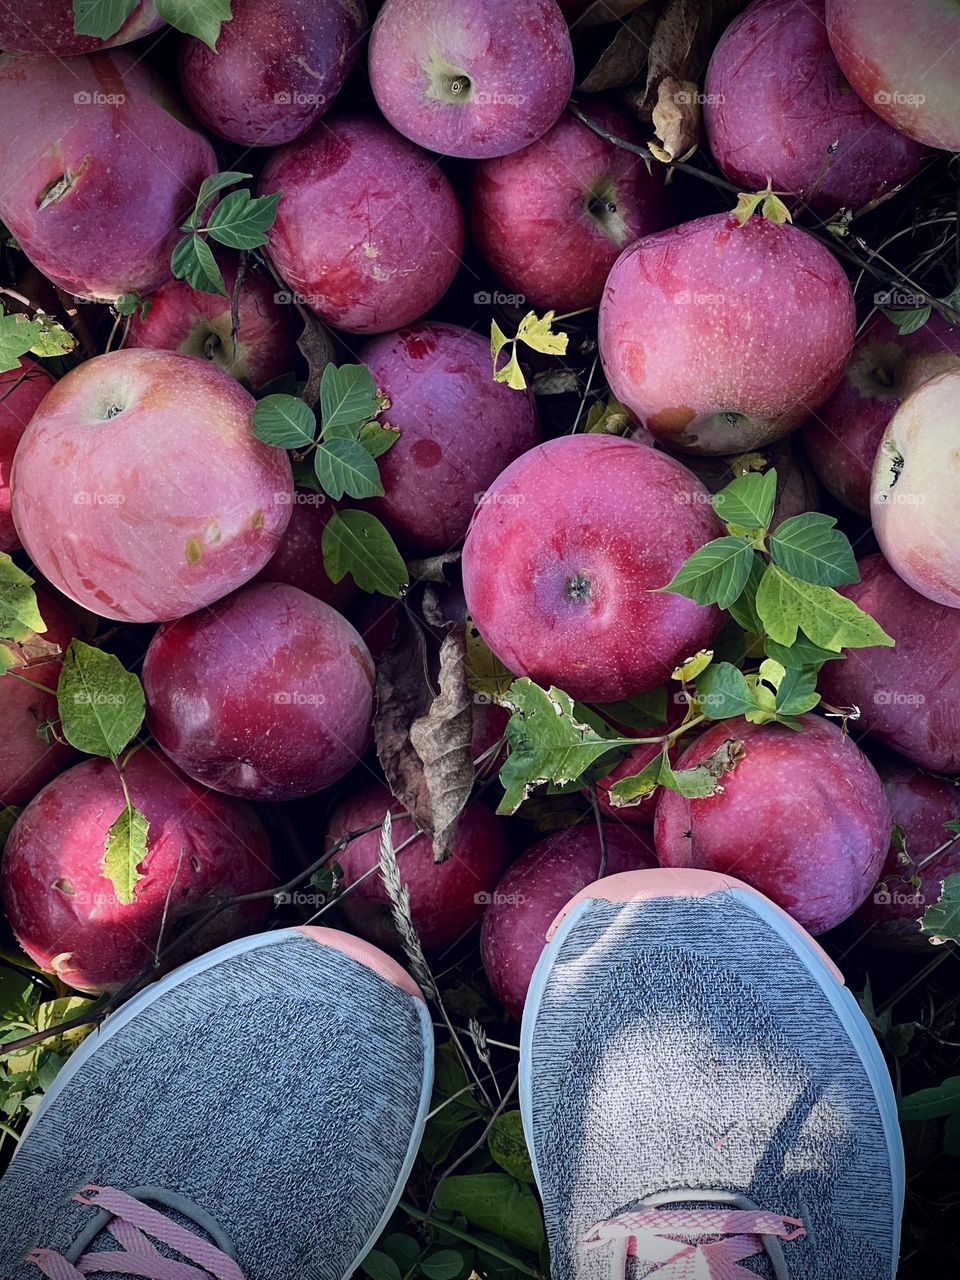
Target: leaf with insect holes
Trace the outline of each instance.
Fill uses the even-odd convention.
[[[45,625],[38,606],[32,578],[17,566],[7,553],[0,553],[0,640],[6,639],[18,642],[27,641],[35,632],[45,632]]]
[[[877,646],[892,647],[895,643],[872,617],[865,613],[853,602],[832,589],[803,582],[788,575],[776,565],[769,565],[766,570],[757,593],[756,606],[766,632],[775,642],[788,646],[793,645],[800,630],[815,644],[822,648],[838,652],[843,648],[857,648]]]
[[[368,512],[356,510],[336,511],[324,528],[322,535],[322,551],[325,570],[333,582],[339,582],[349,573],[362,591],[400,598],[409,582],[407,568],[390,534],[379,520]]]
[[[370,370],[364,364],[351,364],[339,366],[328,364],[323,371],[320,388],[320,401],[321,419],[324,436],[342,434],[348,430],[355,438],[362,424],[376,417],[380,408],[376,385]]]
[[[354,440],[340,437],[319,441],[314,457],[316,474],[325,492],[337,502],[346,494],[358,499],[384,495],[376,461],[364,447]]]
[[[37,313],[34,322],[39,326],[40,332],[38,339],[30,349],[31,353],[42,358],[49,358],[63,356],[73,351],[77,345],[77,339],[52,317],[42,313]]]
[[[194,210],[190,217],[182,226],[182,230],[195,230],[199,226],[203,212],[211,202],[214,196],[231,185],[251,179],[253,174],[239,171],[224,171],[207,176],[201,184],[197,197]]]
[[[254,436],[268,445],[286,449],[304,449],[312,444],[316,433],[317,425],[314,413],[303,401],[296,397],[282,394],[265,395],[257,404],[253,414]]]
[[[138,0],[73,0],[74,32],[78,35],[90,36],[105,40],[116,34],[138,6]]]
[[[897,329],[900,336],[905,336],[915,333],[924,327],[930,319],[932,314],[932,307],[928,305],[913,308],[899,309],[881,308],[884,315]]]
[[[552,327],[555,315],[555,311],[551,310],[545,313],[543,317],[539,317],[532,311],[523,317],[518,327],[516,340],[541,353],[551,355],[561,355],[567,352],[569,338],[568,334],[555,332]]]
[[[846,535],[835,528],[837,522],[834,517],[818,512],[808,512],[784,520],[769,537],[769,548],[772,560],[791,576],[819,586],[834,587],[859,581],[859,574],[853,549]]]
[[[198,291],[226,297],[227,293],[221,271],[208,244],[197,233],[184,238],[174,248],[171,260],[171,268],[175,278],[184,280]]]
[[[280,193],[254,198],[248,189],[244,188],[230,194],[215,207],[206,223],[206,230],[210,237],[225,246],[239,250],[251,250],[267,244],[267,231],[274,225]]]
[[[58,710],[64,736],[71,745],[87,754],[116,759],[138,732],[144,720],[145,709],[143,688],[137,676],[127,671],[117,657],[73,638],[65,654],[57,691]]]
[[[510,752],[499,774],[505,793],[497,812],[502,815],[513,814],[534,788],[547,783],[563,785],[577,781],[589,767],[613,749],[622,741],[612,728],[600,732],[595,725],[588,725],[577,718],[573,701],[565,692],[553,687],[546,691],[528,678],[520,678],[513,683],[503,702],[513,713],[506,729]]]
[[[134,901],[136,886],[143,877],[139,868],[146,858],[149,823],[144,814],[128,803],[111,826],[107,835],[101,867],[102,874],[113,884],[116,898],[123,905],[129,905]]]
[[[694,681],[710,664],[713,658],[713,650],[701,650],[675,669],[672,674],[671,678],[676,681],[687,682]]]
[[[400,431],[394,428],[381,426],[376,420],[364,423],[357,438],[359,444],[374,458],[378,458],[390,450],[400,437]]]
[[[944,879],[941,893],[937,902],[927,906],[921,920],[921,931],[935,943],[960,942],[960,874],[954,874]]]
[[[732,537],[725,537],[713,541],[700,548],[687,559],[670,582],[660,590],[680,594],[702,605],[715,603],[726,609],[739,598],[748,582],[755,553],[745,541]]]
[[[5,372],[19,368],[20,358],[30,352],[33,346],[40,341],[43,335],[42,327],[39,323],[30,321],[21,315],[4,315],[0,306],[0,372]]]
[[[719,662],[708,667],[697,682],[697,698],[703,714],[710,720],[719,720],[743,716],[755,709],[757,704],[742,672],[729,662]]]
[[[232,19],[231,0],[156,0],[156,8],[161,17],[177,30],[200,39],[215,52],[222,22]]]
[[[777,473],[774,468],[762,473],[749,471],[737,477],[712,497],[713,506],[717,515],[724,524],[738,526],[746,530],[764,530],[768,528],[773,516],[776,501]]]
[[[733,739],[727,739],[709,757],[692,768],[674,770],[669,760],[667,747],[639,774],[620,780],[609,789],[609,798],[614,807],[627,807],[641,800],[659,785],[689,799],[704,799],[716,794],[722,785],[721,779],[736,766],[742,754],[742,744]]]

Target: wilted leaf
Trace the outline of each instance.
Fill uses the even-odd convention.
[[[652,113],[652,122],[659,142],[650,144],[651,153],[663,163],[670,163],[676,159],[685,157],[699,145],[701,134],[701,109],[698,85],[691,81],[681,81],[669,75],[661,81],[657,89],[657,100]]]
[[[626,21],[618,24],[610,41],[579,86],[585,92],[602,92],[610,89],[626,87],[641,80],[650,55],[651,38],[655,23],[655,17],[650,7],[642,7],[629,15]]]
[[[745,7],[747,0],[669,0],[657,22],[651,36],[644,101],[645,110],[651,111],[656,102],[659,84],[665,77],[673,77],[680,81],[701,82],[716,40],[735,14]]]
[[[574,34],[582,30],[622,20],[649,2],[649,0],[596,0],[585,12],[571,24],[571,29]]]

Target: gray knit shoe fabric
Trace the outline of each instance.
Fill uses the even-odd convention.
[[[612,877],[583,892],[594,897],[573,905],[541,959],[523,1017],[521,1084],[523,1118],[545,1208],[553,1280],[683,1280],[760,1275],[772,1280],[885,1280],[895,1276],[903,1195],[903,1162],[893,1093],[879,1048],[852,997],[831,973],[817,945],[762,896],[712,873],[695,873],[700,887],[690,896],[657,896],[680,873],[653,870]],[[670,1209],[736,1215],[717,1229],[690,1230]],[[749,1209],[786,1223],[776,1238],[761,1240]],[[604,901],[605,887],[628,881],[646,896],[630,901]]]
[[[433,1071],[432,1026],[427,1007],[410,980],[391,959],[351,938],[342,951],[330,930],[284,930],[228,945],[180,969],[125,1006],[76,1052],[38,1112],[0,1186],[0,1275],[5,1280],[40,1280],[45,1275],[80,1276],[81,1271],[57,1270],[85,1255],[84,1274],[92,1274],[90,1256],[149,1253],[148,1270],[109,1271],[113,1277],[194,1275],[265,1280],[343,1280],[371,1247],[400,1195],[419,1145],[430,1099]],[[118,1190],[149,1213],[160,1213],[191,1249],[158,1241],[151,1218],[139,1229],[73,1198],[87,1185]]]

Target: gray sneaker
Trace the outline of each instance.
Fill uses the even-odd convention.
[[[905,1178],[895,1099],[879,1045],[835,966],[812,938],[778,907],[744,884],[712,872],[653,869],[612,876],[584,889],[564,910],[534,975],[523,1016],[521,1044],[521,1104],[526,1134],[544,1204],[554,1280],[853,1280],[889,1280],[896,1273]]]
[[[344,1280],[366,1255],[396,1206],[419,1146],[431,1095],[433,1064],[432,1022],[419,988],[393,959],[349,934],[303,927],[235,941],[187,964],[131,999],[80,1046],[55,1081],[33,1119],[0,1188],[0,1274],[4,1280],[72,1280],[101,1274],[125,1280]]]

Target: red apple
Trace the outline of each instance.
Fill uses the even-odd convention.
[[[212,146],[184,117],[181,108],[149,64],[121,50],[74,58],[67,69],[58,58],[32,58],[4,55],[0,60],[0,117],[18,124],[0,132],[0,217],[33,263],[60,288],[81,297],[112,301],[127,292],[149,293],[171,277],[170,255],[181,234],[177,227],[192,208],[202,179],[219,168]]]
[[[903,764],[884,765],[878,769],[889,799],[893,822],[902,832],[908,861],[903,861],[897,841],[892,842],[879,884],[854,917],[853,924],[859,928],[867,942],[884,949],[924,951],[931,946],[930,936],[921,932],[919,923],[927,907],[939,901],[945,877],[960,873],[960,843],[951,843],[958,838],[943,824],[960,820],[960,793],[956,781],[932,776]]]
[[[164,24],[151,0],[142,0],[115,34],[107,40],[75,34],[75,9],[73,0],[14,0],[0,10],[0,48],[10,52],[65,58],[128,43],[154,31]]]
[[[24,805],[75,757],[74,750],[51,736],[46,741],[37,734],[40,727],[59,718],[55,693],[62,665],[55,655],[48,661],[24,666],[38,656],[34,647],[37,640],[58,646],[63,653],[78,631],[74,622],[56,601],[43,588],[36,588],[36,597],[46,630],[19,644],[9,641],[0,642],[8,653],[14,655],[13,663],[0,678],[0,805]],[[6,654],[0,667],[6,664]]]
[[[369,743],[373,703],[374,668],[369,652],[353,626],[333,608],[298,589],[279,583],[256,583],[204,611],[161,627],[152,639],[142,668],[149,726],[160,746],[188,776],[218,791],[257,800],[289,800],[312,794],[342,778],[357,762]]]
[[[54,381],[44,367],[26,356],[20,360],[18,368],[0,373],[0,552],[12,552],[19,548],[20,543],[12,520],[10,478],[14,454],[27,424]]]
[[[329,577],[324,566],[322,547],[323,530],[337,509],[337,505],[323,494],[311,489],[297,488],[294,492],[290,521],[275,553],[256,577],[257,581],[280,583],[297,588],[341,611],[356,598],[357,589],[350,574],[335,584]]]
[[[579,891],[601,877],[601,852],[596,824],[590,818],[582,824],[537,842],[518,859],[497,885],[485,914],[481,934],[481,954],[486,974],[495,995],[514,1018],[520,1019],[531,977],[545,945],[547,932],[559,912]],[[603,824],[606,859],[605,874],[610,875],[657,866],[656,858],[645,834],[610,822]]]
[[[272,153],[260,177],[261,192],[283,191],[276,221],[269,234],[269,253],[280,275],[323,320],[350,333],[380,333],[423,317],[445,292],[456,274],[463,246],[463,215],[451,185],[432,159],[381,122],[357,118],[343,118],[320,124],[307,135]]]
[[[390,402],[380,420],[400,430],[399,440],[379,459],[384,496],[364,504],[380,516],[403,546],[420,553],[445,551],[462,540],[479,497],[510,462],[540,441],[539,426],[532,396],[492,381],[489,340],[456,325],[425,322],[375,340],[362,349],[361,356]]]
[[[8,839],[1,868],[4,909],[21,946],[38,965],[80,991],[114,991],[151,963],[159,945],[170,942],[203,909],[221,898],[270,889],[274,879],[269,843],[261,825],[250,807],[204,790],[183,776],[158,752],[147,747],[134,753],[123,772],[132,803],[148,820],[147,852],[132,903],[121,903],[113,884],[101,873],[108,830],[124,808],[124,796],[118,771],[110,760],[89,758],[51,781],[21,814]],[[259,928],[266,916],[269,898],[228,909],[215,918],[176,955],[180,961]]]
[[[826,30],[840,67],[855,91],[889,124],[920,143],[950,151],[960,150],[960,116],[957,111],[957,87],[960,82],[960,9],[954,0],[913,0],[906,10],[894,0],[826,0]]]
[[[666,790],[658,800],[655,822],[656,852],[662,866],[710,870],[737,877],[772,899],[811,933],[821,933],[844,921],[862,904],[875,885],[888,849],[891,826],[888,802],[876,770],[853,742],[831,721],[805,714],[800,732],[782,725],[753,725],[741,720],[719,722],[702,735],[682,756],[677,767],[687,769],[701,763],[731,738],[742,743],[743,757],[722,780],[722,791],[706,799],[690,800]]]
[[[661,441],[689,452],[734,453],[759,448],[789,433],[830,394],[841,375],[855,337],[855,305],[849,281],[830,251],[799,229],[752,216],[742,226],[729,214],[716,214],[641,239],[624,251],[610,273],[600,310],[600,352],[610,385],[620,402]]]
[[[901,577],[918,592],[935,602],[960,609],[960,547],[956,527],[960,496],[960,451],[957,447],[957,424],[960,417],[960,369],[935,376],[912,391],[898,408],[887,427],[877,451],[871,485],[871,517],[876,537],[888,562]]]
[[[797,194],[815,210],[829,215],[844,207],[856,210],[912,177],[927,155],[926,149],[882,121],[850,88],[833,55],[824,24],[824,0],[758,0],[730,24],[713,51],[705,82],[704,122],[713,156],[726,175],[746,191],[760,191],[770,179],[775,190]]]
[[[574,60],[568,28],[555,0],[386,0],[377,18],[370,39],[369,68],[371,84],[380,109],[393,126],[413,141],[439,153],[471,158],[487,158],[512,153],[541,137],[559,119],[574,84]]]
[[[572,116],[565,115],[541,139],[510,155],[481,162],[475,167],[471,202],[471,232],[477,247],[508,289],[522,296],[529,305],[564,311],[599,305],[608,273],[625,245],[668,224],[668,205],[661,177],[650,173],[640,157],[610,143]],[[643,142],[641,133],[624,114],[598,101],[586,108],[591,117],[608,131],[635,143]]]
[[[222,26],[215,52],[199,38],[187,37],[181,45],[179,67],[181,88],[192,111],[207,128],[228,140],[248,146],[274,146],[294,139],[314,124],[329,108],[359,56],[366,24],[364,0],[272,0],[233,0],[233,18]]]
[[[685,657],[709,646],[722,620],[718,609],[700,606],[679,595],[659,592],[694,551],[722,532],[703,486],[681,463],[642,444],[610,436],[592,434],[559,437],[532,450],[510,465],[484,496],[473,518],[463,552],[463,580],[469,611],[487,644],[510,670],[588,701],[614,701],[662,685]]]
[[[228,375],[205,361],[171,352],[135,350],[100,355],[75,368],[56,384],[30,422],[16,453],[12,478],[14,521],[22,542],[39,569],[63,593],[101,616],[126,621],[157,621],[180,617],[215,601],[253,577],[275,551],[291,515],[292,475],[287,453],[256,441],[252,431],[253,398]]]
[[[860,581],[840,590],[874,618],[897,642],[893,648],[874,647],[846,651],[845,661],[829,661],[821,671],[819,686],[824,699],[835,707],[858,707],[861,715],[852,728],[865,732],[901,753],[920,767],[944,773],[960,773],[960,612],[922,597],[903,582],[881,555],[871,555],[859,561]]]
[[[269,276],[249,262],[240,287],[236,348],[233,343],[231,302],[235,285],[239,255],[225,250],[215,254],[225,281],[227,296],[204,293],[179,280],[169,280],[151,296],[145,317],[135,313],[127,337],[126,347],[173,350],[208,360],[251,387],[258,387],[283,374],[292,371],[296,362],[299,331],[295,309],[279,300],[278,288]]]
[[[452,856],[439,866],[434,861],[431,840],[422,834],[402,849],[398,849],[414,832],[408,817],[393,816],[392,834],[402,883],[409,889],[411,920],[425,950],[437,952],[451,946],[480,922],[490,896],[509,861],[505,836],[497,818],[480,802],[470,802],[462,814]],[[397,946],[397,935],[393,926],[389,897],[377,870],[378,858],[380,831],[375,829],[358,836],[333,856],[342,870],[344,893],[338,904],[349,927],[368,940],[382,946]],[[395,816],[404,812],[385,787],[375,782],[348,796],[332,816],[326,834],[328,849],[346,834],[381,822],[389,807]]]
[[[793,516],[819,509],[821,497],[817,480],[794,445],[792,437],[775,443],[763,450],[761,456],[766,468],[774,468],[777,472],[777,494],[771,529]],[[682,460],[712,493],[717,493],[741,473],[748,460],[741,455],[730,457],[683,455]]]
[[[868,515],[872,468],[885,428],[911,386],[917,363],[914,357],[946,353],[960,354],[960,328],[954,328],[934,312],[926,324],[912,334],[900,335],[895,324],[878,314],[858,339],[840,385],[803,427],[802,439],[805,450],[822,483],[835,498],[861,515]]]

